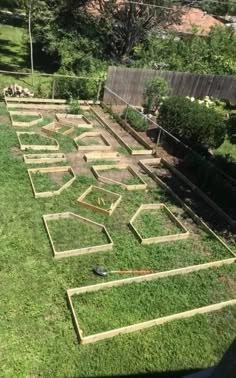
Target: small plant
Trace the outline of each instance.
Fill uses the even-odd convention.
[[[136,110],[131,108],[127,108],[123,111],[122,115],[122,118],[126,118],[129,123],[135,130],[140,131],[146,131],[148,128],[148,120]]]
[[[76,99],[72,97],[70,97],[69,104],[69,109],[68,113],[71,114],[76,114],[76,115],[81,113],[80,103],[79,102],[79,98],[76,98]]]
[[[144,107],[148,113],[152,112],[156,112],[160,104],[163,97],[168,95],[170,91],[170,88],[168,83],[163,79],[159,77],[155,77],[145,82],[144,101]]]

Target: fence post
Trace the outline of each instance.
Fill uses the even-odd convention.
[[[156,147],[158,147],[160,143],[160,140],[162,131],[163,130],[159,129],[158,137],[157,138]]]
[[[101,92],[102,84],[102,80],[99,80],[99,82],[97,94],[97,101],[99,101]]]
[[[53,78],[52,85],[52,99],[56,98],[55,97],[55,78]]]
[[[126,107],[125,116],[125,121],[127,121],[127,117],[128,107],[129,107],[127,103]]]

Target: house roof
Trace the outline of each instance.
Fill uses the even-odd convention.
[[[224,27],[224,23],[223,23],[212,16],[209,15],[205,12],[197,8],[183,8],[183,12],[182,17],[179,24],[175,24],[170,27],[171,30],[174,30],[180,33],[182,33],[191,34],[194,26],[198,29],[198,34],[201,35],[207,35],[212,27],[217,25],[220,26]]]

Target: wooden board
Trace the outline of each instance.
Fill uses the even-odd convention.
[[[91,185],[77,200],[77,202],[82,206],[109,216],[113,214],[114,211],[119,204],[122,198],[122,196],[115,193],[96,186]],[[105,194],[109,195],[114,201],[111,207],[107,209],[104,209],[98,206],[90,204],[91,203],[86,202],[86,198],[88,194],[92,192],[94,190],[95,190],[101,194],[101,196]]]
[[[9,103],[11,104],[7,104],[7,108],[10,109],[14,108],[15,109],[29,109],[36,110],[34,109],[43,110],[58,110],[65,111],[70,108],[69,107],[68,105],[54,104],[44,104],[36,103],[32,104],[28,103]]]
[[[115,160],[117,161],[121,159],[119,153],[115,152],[89,152],[91,153],[87,153],[84,155],[84,159],[86,162],[90,162],[96,160]]]
[[[62,191],[72,185],[72,184],[76,179],[75,173],[74,172],[71,166],[64,166],[60,167],[50,167],[42,168],[28,169],[28,173],[33,192],[35,198],[40,198],[51,197],[56,195],[60,195]],[[72,178],[58,189],[58,190],[53,191],[41,192],[37,192],[34,185],[32,175],[36,173],[56,173],[59,172],[65,172],[65,173],[69,172],[72,176]]]
[[[127,164],[117,164],[115,165],[99,165],[93,166],[92,165],[91,170],[98,181],[109,184],[113,184],[121,186],[123,189],[132,190],[143,190],[147,188],[147,185],[141,177],[135,170],[133,167]],[[108,178],[104,176],[104,171],[107,170],[112,170],[110,169],[126,170],[134,177],[139,179],[140,183],[141,184],[126,184],[122,182],[119,182],[110,178]],[[99,173],[101,170],[103,173]]]
[[[21,135],[25,134],[32,135],[40,135],[41,137],[43,136],[34,132],[16,132],[17,137],[19,142],[20,148],[21,150],[25,150],[29,149],[34,150],[41,150],[54,151],[59,150],[59,145],[56,139],[50,137],[44,136],[43,137],[52,141],[53,142],[57,143],[56,144],[48,145],[26,145],[21,143],[21,138],[20,140]]]
[[[79,128],[87,129],[91,129],[93,128],[93,124],[83,115],[79,114],[59,113],[58,113],[55,115],[58,122],[62,122],[62,123],[78,127]],[[77,120],[81,120],[76,125],[70,121],[75,121]],[[82,119],[82,123],[81,121]]]
[[[51,154],[25,154],[23,155],[24,161],[27,164],[35,164],[46,163],[51,164],[49,163],[66,162],[67,160],[65,154],[61,153],[53,153]]]
[[[43,218],[45,226],[50,242],[53,252],[54,257],[58,259],[60,258],[67,257],[82,255],[87,254],[99,252],[101,251],[112,250],[113,246],[113,242],[105,226],[100,224],[78,215],[68,212],[60,213],[44,215]],[[106,244],[88,247],[73,249],[74,250],[57,251],[51,235],[49,230],[48,223],[52,220],[68,219],[69,218],[74,219],[86,224],[91,225],[91,232],[93,227],[99,228],[106,236],[108,243]]]
[[[43,117],[41,113],[35,112],[17,111],[9,111],[9,113],[11,121],[13,127],[31,127],[35,125],[36,125],[43,120]],[[14,121],[13,117],[15,116],[38,116],[38,119],[26,122],[22,121]]]
[[[180,222],[166,205],[162,203],[158,203],[160,204],[145,204],[141,205],[129,222],[129,225],[131,229],[132,230],[139,240],[141,244],[149,244],[167,242],[182,240],[187,239],[189,236],[189,232],[184,225]],[[159,236],[148,238],[143,238],[134,225],[134,223],[137,218],[142,211],[147,210],[157,210],[159,209],[163,209],[167,215],[173,222],[175,224],[180,228],[181,228],[183,232],[170,235],[163,236]]]
[[[73,125],[63,124],[65,123],[54,122],[52,122],[42,127],[42,131],[46,133],[55,133],[61,135],[67,135],[73,133],[74,129]],[[60,128],[62,128],[63,127],[67,129],[63,132],[60,132]]]
[[[86,132],[74,138],[74,142],[78,151],[107,151],[111,150],[112,147],[109,142],[104,135],[100,132]],[[77,142],[82,140],[88,137],[98,137],[103,141],[104,145],[80,145]]]

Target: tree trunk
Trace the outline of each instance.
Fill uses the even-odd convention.
[[[29,1],[28,18],[28,30],[29,34],[30,48],[31,68],[32,78],[32,84],[34,87],[34,68],[33,51],[32,33],[31,30],[31,24],[32,6],[32,0]]]

